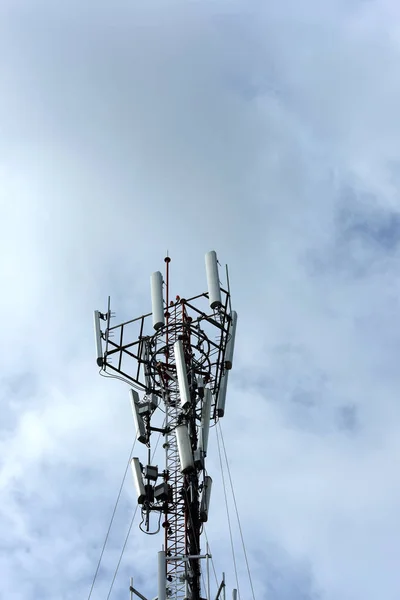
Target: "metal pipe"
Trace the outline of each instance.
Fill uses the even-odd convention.
[[[131,595],[131,599],[133,599],[132,593],[133,595],[133,593],[141,599],[139,600],[147,600],[145,596],[144,596],[139,592],[131,585],[130,588]],[[131,581],[132,583],[132,579],[131,577]]]
[[[223,595],[223,600],[225,597],[225,575],[223,572],[223,578],[219,587],[218,590],[215,600],[218,600],[221,593],[222,591]]]
[[[179,554],[181,555],[172,556],[168,558],[169,563],[170,562],[175,561],[186,561],[196,559],[206,559],[208,555],[190,555],[192,554],[183,555]]]
[[[209,560],[210,556],[209,555],[209,545],[207,541],[206,550],[207,557],[206,561],[207,581],[207,599],[210,600],[211,600],[210,587],[210,577]]]

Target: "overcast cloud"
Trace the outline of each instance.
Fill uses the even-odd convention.
[[[0,461],[0,597],[9,600],[86,600],[134,435],[126,385],[98,377],[93,346],[92,309],[105,310],[108,293],[120,321],[149,311],[149,273],[162,268],[166,250],[172,256],[172,293],[190,295],[205,291],[204,252],[215,248],[222,263],[229,262],[234,305],[240,318],[224,428],[257,600],[398,600],[400,592],[400,408],[399,404],[400,130],[400,5],[394,0],[176,1],[172,0],[100,1],[1,0],[0,9],[0,259],[2,334]],[[154,597],[155,553],[162,540],[143,536],[135,523],[111,598],[127,598],[130,575],[146,596]],[[229,591],[235,586],[215,439],[209,469],[215,481],[208,532],[218,576],[226,571]],[[128,476],[92,599],[105,599],[135,504],[133,484]],[[245,568],[239,553],[241,599],[251,599]]]

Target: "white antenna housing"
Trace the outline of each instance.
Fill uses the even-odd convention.
[[[237,320],[237,312],[233,310],[231,314],[232,320],[229,329],[229,336],[230,336],[226,345],[225,356],[225,369],[229,370],[232,369],[233,356],[234,350],[236,332]]]
[[[151,275],[151,292],[152,306],[153,326],[155,330],[160,329],[165,323],[164,309],[163,292],[163,280],[161,272],[157,271]]]
[[[186,410],[191,404],[189,387],[186,369],[186,366],[184,354],[184,350],[182,340],[178,340],[174,345],[174,351],[176,366],[180,398],[181,406],[182,410]]]
[[[205,389],[201,420],[200,441],[199,446],[205,455],[207,455],[208,440],[209,436],[210,419],[212,399],[212,393],[210,389],[206,387]]]
[[[159,398],[156,394],[152,393],[149,396],[149,402],[152,410],[155,410],[159,405]]]
[[[211,492],[212,484],[212,479],[210,476],[206,476],[204,482],[204,487],[202,492],[200,508],[200,518],[202,522],[207,522],[210,503]]]
[[[197,387],[198,393],[201,398],[203,398],[204,394],[204,381],[202,376],[200,375],[198,376],[197,377]]]
[[[220,387],[218,395],[217,404],[217,413],[218,417],[223,417],[225,412],[225,407],[227,387],[228,381],[229,371],[226,371],[225,374],[221,378]]]
[[[136,491],[137,494],[138,504],[143,504],[146,497],[146,494],[143,482],[139,458],[135,457],[136,458],[132,458],[131,463],[132,472]]]
[[[133,415],[136,431],[137,440],[142,443],[146,443],[147,439],[145,425],[142,417],[139,413],[139,395],[136,390],[130,389],[131,402]]]
[[[205,254],[205,259],[207,282],[208,286],[209,302],[210,308],[214,309],[222,305],[218,269],[217,256],[215,251],[211,251]]]
[[[192,471],[194,468],[194,463],[192,450],[187,426],[183,424],[176,426],[175,431],[181,468],[181,473],[186,473]]]
[[[103,359],[102,342],[102,338],[100,324],[100,311],[96,310],[94,313],[94,326],[95,332],[96,354],[96,361],[98,366],[101,367],[103,366]]]
[[[163,550],[158,552],[158,600],[166,600],[166,554],[165,550]]]

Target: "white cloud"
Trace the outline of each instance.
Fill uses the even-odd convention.
[[[230,266],[233,296],[240,318],[235,365],[224,427],[258,598],[397,599],[400,580],[394,560],[399,550],[399,478],[395,467],[400,427],[398,357],[399,171],[399,10],[395,2],[208,2],[128,3],[121,0],[113,4],[3,2],[0,11],[0,136],[0,192],[1,218],[0,259],[2,327],[0,518],[3,534],[0,557],[3,594],[11,599],[86,597],[133,435],[126,388],[97,376],[94,360],[91,310],[104,309],[108,292],[120,320],[149,310],[148,275],[161,266],[167,248],[172,256],[172,283],[175,293],[191,294],[205,288],[202,253],[214,246]],[[146,574],[154,574],[157,540],[144,538],[135,528],[114,592],[125,593],[130,574],[150,594]],[[93,598],[105,596],[134,505],[134,496],[129,478]],[[224,517],[221,484],[216,482],[208,533],[219,573],[225,569],[233,586],[228,539],[219,526]],[[242,596],[250,595],[241,561]],[[210,461],[210,472],[217,474],[217,454]]]

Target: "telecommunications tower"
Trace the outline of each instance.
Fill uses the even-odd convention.
[[[203,525],[208,519],[212,481],[206,467],[209,430],[224,415],[228,378],[232,364],[237,318],[237,313],[232,311],[227,268],[225,287],[220,284],[217,256],[213,250],[205,255],[207,291],[188,299],[177,296],[171,300],[169,277],[170,257],[165,258],[165,281],[160,271],[150,275],[152,312],[117,325],[111,325],[110,298],[106,313],[94,312],[97,363],[103,372],[128,382],[137,440],[145,446],[142,458],[133,457],[131,463],[138,504],[142,515],[141,529],[147,534],[162,529],[164,537],[162,548],[158,553],[158,600],[211,600],[209,583],[202,586],[202,560],[210,558],[208,547],[204,550],[201,542]],[[162,437],[162,446],[165,452],[165,463],[160,467],[152,464],[155,435]],[[225,594],[224,577],[216,595]],[[131,582],[130,591],[145,600],[143,595],[133,588]]]

